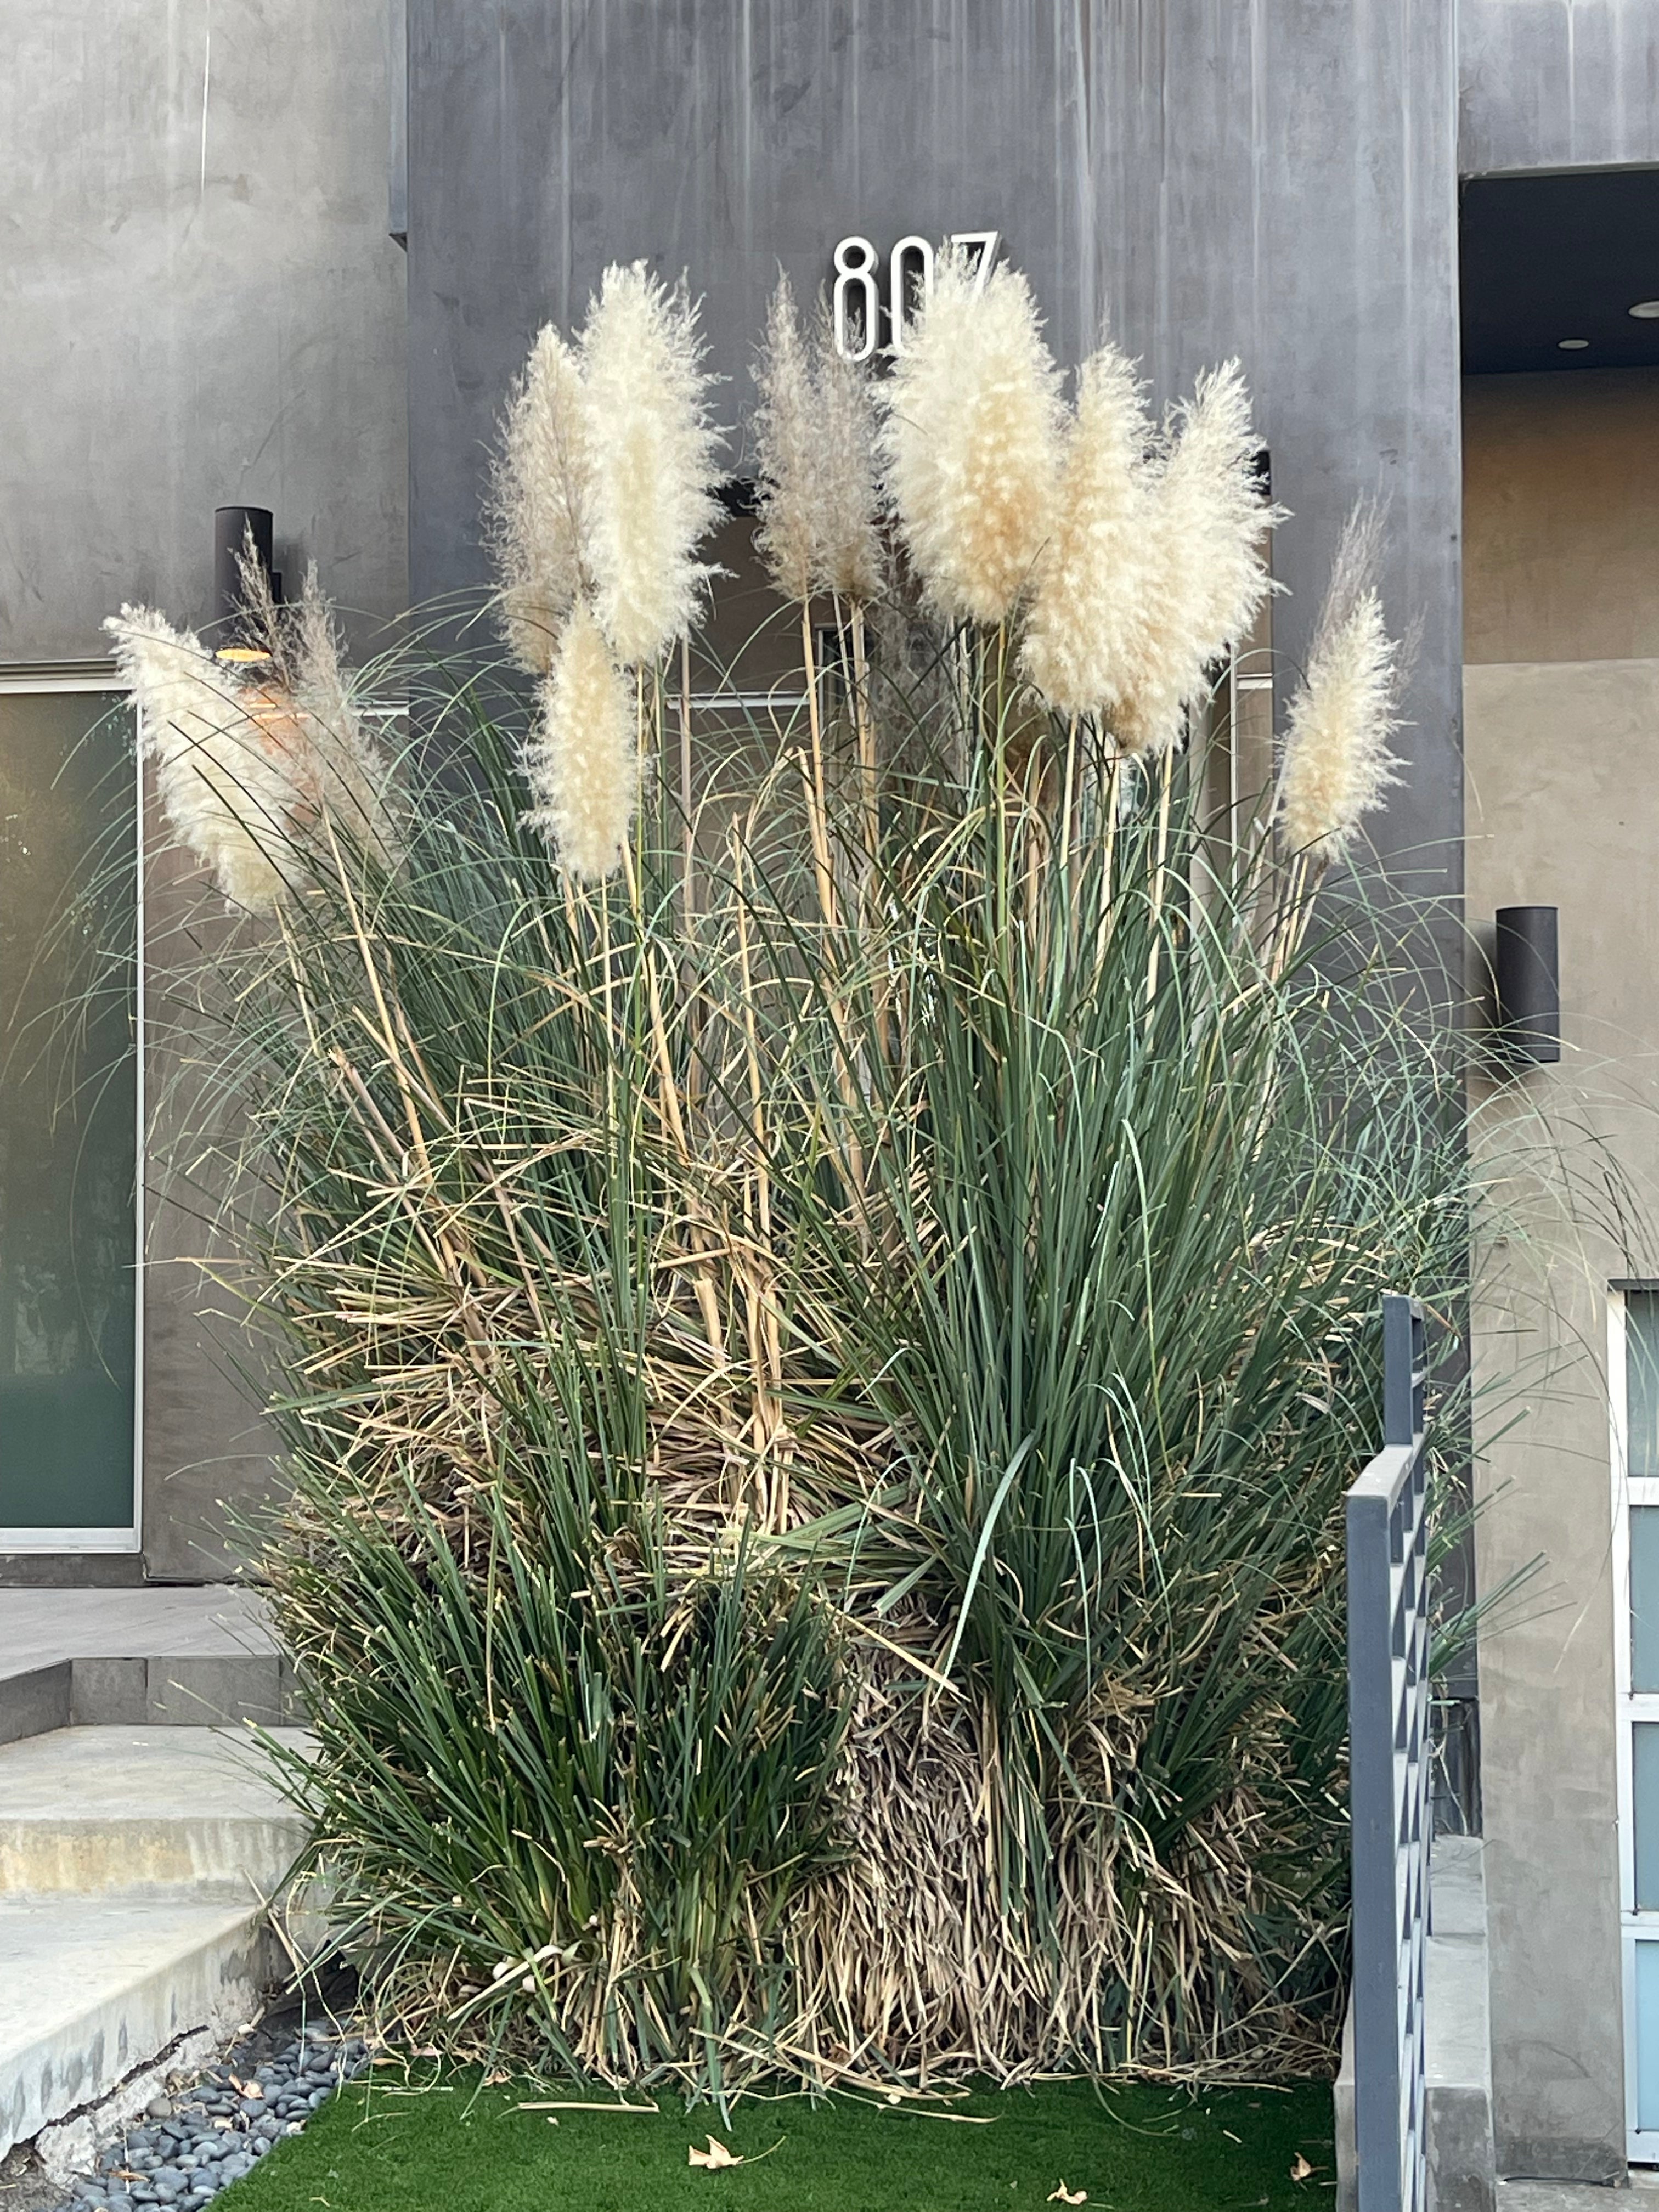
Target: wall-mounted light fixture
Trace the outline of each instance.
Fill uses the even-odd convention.
[[[1561,1057],[1558,910],[1554,906],[1526,905],[1496,910],[1493,959],[1498,1053],[1513,1067],[1558,1062]]]
[[[240,562],[250,533],[255,554],[271,581],[273,599],[281,602],[280,580],[273,568],[273,516],[270,510],[245,505],[216,508],[214,524],[215,617],[221,659],[265,659],[263,649],[251,643],[243,633],[240,619],[244,603]]]

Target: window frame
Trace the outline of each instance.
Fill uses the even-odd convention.
[[[134,744],[136,913],[135,916],[136,972],[134,979],[134,1310],[131,1521],[126,1527],[0,1527],[0,1558],[52,1555],[129,1556],[143,1553],[143,1484],[145,1279],[146,1042],[145,985],[144,782],[141,745]],[[112,663],[90,662],[0,667],[0,696],[40,696],[64,694],[106,694],[112,703],[127,695]]]

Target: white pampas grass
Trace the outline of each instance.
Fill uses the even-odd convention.
[[[837,349],[829,314],[820,307],[814,353],[814,386],[817,408],[818,466],[816,576],[820,587],[856,603],[868,603],[880,595],[884,579],[884,562],[878,526],[878,495],[876,470],[876,428],[868,378],[861,366],[848,362]]]
[[[1136,643],[1133,673],[1111,717],[1114,729],[1126,749],[1154,755],[1179,744],[1188,709],[1207,697],[1209,669],[1247,635],[1273,586],[1263,556],[1267,533],[1284,515],[1266,501],[1255,465],[1259,443],[1251,424],[1249,393],[1237,361],[1200,377],[1193,398],[1171,410],[1147,506],[1142,590],[1143,620]]]
[[[284,734],[266,731],[252,714],[239,680],[188,630],[175,630],[159,612],[125,605],[118,616],[106,619],[118,669],[137,706],[142,749],[155,764],[160,803],[179,840],[209,867],[226,898],[255,914],[267,912],[302,872],[291,831],[295,816],[304,802]]]
[[[781,595],[793,602],[805,602],[817,581],[820,456],[813,379],[787,276],[782,276],[769,303],[765,331],[753,373],[760,397],[753,418],[762,522],[754,541]]]
[[[584,602],[579,602],[562,634],[551,671],[541,685],[538,730],[525,750],[522,763],[535,803],[524,822],[550,844],[559,864],[586,880],[599,880],[617,868],[634,812],[637,786],[634,721],[627,693],[595,617]]]
[[[708,568],[696,559],[696,549],[718,515],[714,456],[720,436],[709,421],[707,375],[695,309],[683,289],[669,294],[641,262],[607,269],[582,332],[580,352],[595,488],[586,543],[595,615],[616,656],[626,666],[653,663],[696,622]]]
[[[533,674],[550,669],[561,629],[576,597],[586,581],[583,551],[593,499],[593,445],[586,397],[576,355],[550,324],[538,331],[525,369],[510,395],[499,453],[492,472],[487,514],[489,533],[501,582],[503,628],[509,647],[519,665]]]
[[[1375,506],[1357,507],[1345,528],[1304,676],[1288,709],[1279,810],[1281,832],[1288,849],[1321,868],[1343,858],[1359,831],[1361,821],[1399,777],[1389,742],[1401,726],[1398,711],[1405,671],[1401,647],[1387,632],[1376,579],[1381,520]]]
[[[283,894],[311,881],[317,854],[332,850],[330,836],[390,867],[398,854],[388,766],[364,726],[343,664],[332,616],[311,564],[297,607],[276,610],[262,567],[243,563],[248,616],[267,640],[268,660],[240,671],[216,659],[191,631],[174,629],[159,612],[128,605],[106,622],[118,668],[136,702],[144,756],[155,763],[162,810],[179,840],[210,867],[224,896],[253,913],[268,912]]]
[[[786,276],[775,290],[754,374],[761,398],[753,419],[763,522],[755,542],[781,596],[799,604],[821,589],[863,604],[877,597],[883,583],[874,459],[874,422],[866,380],[860,368],[841,357],[823,314],[810,357]]]
[[[888,492],[927,602],[946,620],[995,624],[1010,616],[1026,588],[1052,525],[1062,422],[1055,370],[1024,276],[1004,265],[993,270],[982,285],[962,249],[940,256],[932,292],[910,327],[885,394],[882,441]]]
[[[365,725],[352,684],[343,665],[332,607],[321,591],[315,562],[308,563],[299,602],[292,612],[289,687],[294,711],[303,726],[304,753],[315,778],[315,802],[346,841],[369,854],[382,868],[393,866],[400,848],[392,806],[391,767]]]
[[[1146,459],[1152,431],[1133,365],[1109,343],[1102,346],[1081,368],[1075,417],[1067,434],[1052,532],[1041,554],[1022,652],[1023,672],[1047,705],[1063,715],[1086,715],[1110,709],[1124,696],[1145,622],[1144,576],[1149,485]]]

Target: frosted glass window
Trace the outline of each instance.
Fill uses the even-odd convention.
[[[1638,1941],[1635,1946],[1637,2098],[1636,2126],[1642,2130],[1659,2130],[1659,1943]]]
[[[1631,1685],[1634,1692],[1659,1692],[1659,1506],[1632,1507],[1629,1516],[1630,1534]]]
[[[1659,1292],[1642,1291],[1626,1293],[1626,1342],[1628,1472],[1632,1478],[1659,1478]]]
[[[1659,1910],[1659,1724],[1638,1723],[1632,1727],[1632,1791],[1637,1910]]]
[[[106,694],[0,694],[0,1528],[127,1529],[133,1516],[136,1078],[133,986],[137,884],[136,816],[130,718]]]

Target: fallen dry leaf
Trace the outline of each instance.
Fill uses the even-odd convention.
[[[1062,2178],[1057,2189],[1049,2194],[1046,2201],[1050,2203],[1058,2202],[1069,2206],[1081,2205],[1087,2201],[1087,2191],[1069,2191]]]
[[[733,2154],[711,2135],[707,2139],[708,2151],[702,2151],[693,2146],[688,2148],[688,2162],[690,2166],[713,2170],[732,2167],[744,2162],[741,2155]]]
[[[1304,2155],[1298,2153],[1293,2160],[1290,2170],[1290,2179],[1298,2182],[1307,2179],[1315,2169]]]

